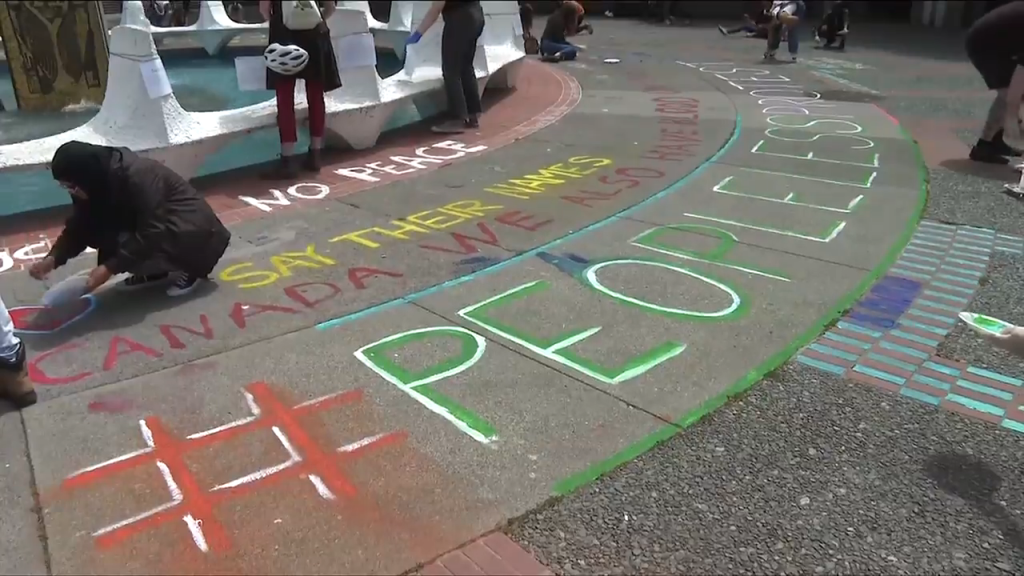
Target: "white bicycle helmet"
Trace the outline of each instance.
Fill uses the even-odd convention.
[[[295,75],[302,71],[308,63],[309,59],[309,54],[300,47],[294,45],[284,46],[274,43],[267,47],[264,53],[267,68],[279,74],[286,75]]]

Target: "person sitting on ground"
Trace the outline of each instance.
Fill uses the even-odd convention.
[[[830,10],[824,17],[821,23],[815,33],[815,40],[825,48],[833,48],[836,41],[840,42],[835,48],[839,50],[844,50],[848,33],[849,21],[849,11],[842,0],[836,0],[832,5]]]
[[[72,141],[58,147],[51,164],[52,176],[71,194],[72,212],[48,255],[31,266],[28,273],[39,281],[90,247],[98,251],[97,265],[88,276],[85,289],[89,294],[101,287],[115,274],[130,273],[130,277],[119,284],[121,288],[140,288],[166,280],[174,273],[174,282],[167,292],[171,297],[191,293],[210,274],[228,246],[231,235],[205,200],[185,179],[160,162],[139,156],[130,150]]]
[[[758,38],[767,39],[768,35],[768,26],[772,19],[769,13],[771,1],[761,2],[763,9],[752,18],[747,14],[743,14],[744,24],[733,28],[726,28],[720,25],[718,29],[722,35],[726,36],[742,32],[744,32],[748,38]]]
[[[541,59],[546,62],[558,62],[568,60],[574,60],[577,56],[579,49],[566,39],[577,34],[579,22],[584,11],[582,6],[577,2],[570,0],[564,2],[549,16],[541,39],[540,46]]]
[[[989,109],[982,132],[969,157],[973,161],[996,164],[1009,164],[1008,156],[1020,156],[1024,145],[1021,136],[1019,112],[1024,91],[1024,46],[1018,36],[1024,28],[1024,2],[1017,1],[998,7],[976,21],[967,32],[965,46],[968,58],[980,74],[988,88],[997,94]]]

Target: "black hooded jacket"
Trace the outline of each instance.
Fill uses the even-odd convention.
[[[60,267],[89,247],[100,249],[100,263],[114,273],[131,272],[142,264],[157,259],[163,259],[174,269],[202,277],[210,273],[225,251],[230,240],[230,234],[209,205],[185,179],[159,162],[139,156],[126,148],[114,148],[73,141],[61,146],[54,155],[51,168],[54,179],[79,188],[89,199],[81,199],[72,195],[73,211],[49,254]]]

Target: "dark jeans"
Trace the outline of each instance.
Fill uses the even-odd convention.
[[[442,72],[448,103],[448,113],[454,119],[463,119],[478,115],[482,112],[479,89],[473,64],[477,48],[477,42],[482,33],[484,25],[483,11],[479,4],[474,4],[444,15],[444,26],[442,36]]]
[[[576,60],[578,50],[575,46],[568,42],[564,43],[555,42],[547,39],[542,39],[540,45],[540,52],[542,56],[561,55],[563,60]]]

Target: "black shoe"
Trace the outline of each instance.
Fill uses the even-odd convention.
[[[261,179],[271,181],[293,180],[297,178],[299,173],[294,156],[282,156],[277,164],[269,170],[261,175]]]
[[[321,149],[310,148],[308,151],[303,164],[304,169],[309,172],[318,173],[321,171]]]
[[[1005,142],[1003,136],[1005,132],[1001,129],[993,137],[992,142],[994,149],[1001,155],[1006,156],[1021,157],[1022,152],[1012,147]]]
[[[123,290],[134,290],[144,288],[167,279],[170,274],[162,273],[163,274],[140,275],[133,275],[117,284],[117,288]]]
[[[0,361],[0,398],[7,400],[19,410],[37,403],[38,397],[36,392],[28,377],[27,366],[27,354],[24,343],[20,343],[13,362]]]
[[[465,120],[465,125],[466,129],[471,130],[476,130],[480,128],[479,118],[475,117],[471,117]]]
[[[1009,164],[1009,160],[1002,154],[1000,149],[991,141],[979,139],[969,154],[969,158],[973,161],[991,164],[1002,165]]]
[[[464,120],[450,120],[431,127],[432,132],[440,134],[460,134],[465,132],[467,122]]]
[[[167,291],[168,296],[175,297],[188,295],[196,289],[203,278],[182,272],[178,277],[172,286],[169,287]]]

